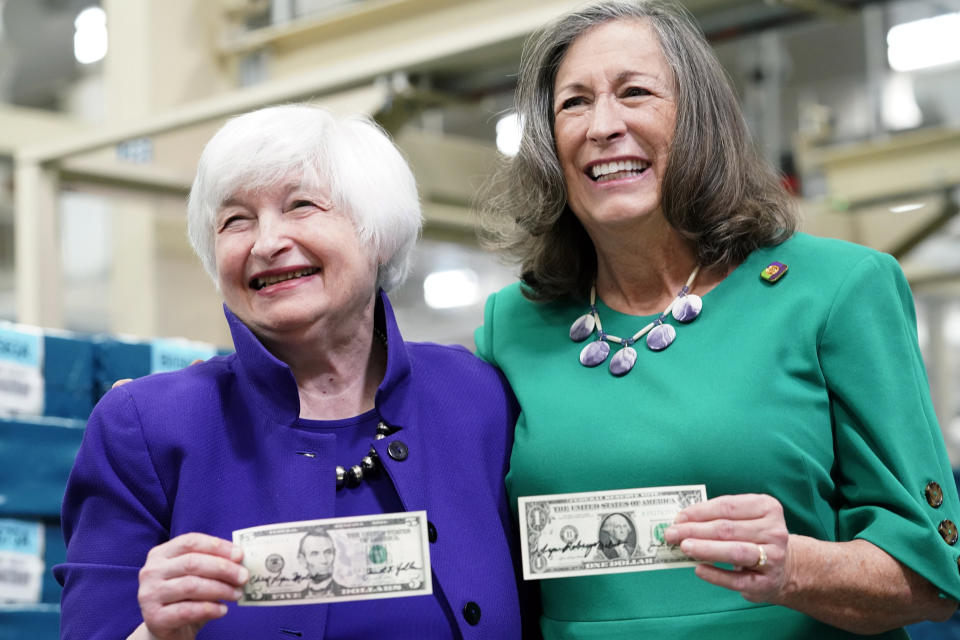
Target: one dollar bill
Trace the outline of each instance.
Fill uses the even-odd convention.
[[[238,604],[250,606],[287,605],[374,599],[432,594],[432,586],[426,511],[409,512],[282,523],[233,531],[233,542],[244,550],[243,564],[251,573]]]
[[[521,534],[521,548],[524,579],[529,580],[673,568],[697,565],[676,546],[665,543],[663,533],[682,509],[694,503],[707,500],[705,485],[676,486],[522,497],[518,499]]]

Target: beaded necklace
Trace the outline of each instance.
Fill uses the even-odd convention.
[[[336,465],[335,469],[336,479],[336,487],[339,491],[343,486],[354,487],[358,486],[365,476],[369,478],[377,472],[380,462],[376,451],[372,445],[367,455],[362,458],[360,464],[356,464],[347,469],[340,465]],[[379,421],[374,440],[380,440],[391,434],[393,430],[383,422]]]
[[[609,370],[615,376],[622,376],[629,372],[636,363],[637,351],[631,346],[647,334],[646,344],[652,351],[661,351],[671,345],[676,337],[676,329],[671,325],[663,322],[670,313],[680,323],[691,323],[702,311],[702,300],[700,296],[689,293],[701,266],[697,265],[678,294],[657,318],[642,328],[630,338],[621,338],[607,333],[603,330],[596,304],[596,283],[591,287],[589,312],[579,317],[572,325],[569,334],[571,339],[576,342],[581,342],[597,332],[597,340],[589,343],[581,350],[579,358],[581,364],[586,367],[595,367],[606,360],[611,350],[609,343],[619,343],[621,348],[610,361]]]

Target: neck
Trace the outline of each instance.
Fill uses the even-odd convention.
[[[300,402],[300,417],[308,419],[342,419],[359,415],[374,408],[376,392],[385,373],[387,360],[386,347],[373,335],[375,299],[359,315],[353,314],[346,318],[324,319],[295,339],[264,343],[268,350],[289,366],[297,383]]]
[[[672,301],[698,264],[693,244],[683,238],[662,219],[648,221],[645,229],[639,231],[612,233],[599,237],[591,236],[595,244],[598,262],[596,283],[597,295],[608,306],[620,312],[632,315],[648,315],[660,312]],[[702,273],[697,280],[698,284],[705,280]]]

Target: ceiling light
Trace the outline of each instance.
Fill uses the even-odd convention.
[[[960,347],[960,308],[955,305],[946,312],[943,322],[943,333],[946,341],[952,348]]]
[[[75,20],[74,49],[75,59],[82,64],[91,64],[104,58],[107,52],[108,42],[106,20],[106,15],[103,9],[99,7],[89,7],[80,12]]]
[[[910,71],[942,65],[960,60],[960,40],[957,36],[960,31],[960,12],[957,12],[901,24],[892,27],[887,35],[888,51],[888,61],[893,69],[899,71]]]
[[[893,213],[903,213],[920,209],[926,206],[924,203],[912,203],[890,207],[889,211]]]
[[[499,151],[503,154],[511,157],[516,155],[519,150],[522,133],[522,120],[517,113],[511,112],[499,119],[496,125],[496,144]]]
[[[424,279],[423,286],[425,303],[430,307],[436,309],[445,309],[473,305],[479,301],[479,286],[477,274],[473,270],[467,269],[448,270],[432,272]]]

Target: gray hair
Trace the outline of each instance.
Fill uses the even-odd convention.
[[[519,153],[501,166],[480,197],[482,232],[485,245],[505,252],[520,263],[525,296],[538,301],[586,297],[596,274],[596,252],[591,240],[567,204],[566,188],[554,141],[553,90],[557,71],[570,45],[584,32],[611,20],[641,20],[654,31],[672,72],[677,99],[677,121],[662,182],[661,206],[668,223],[692,243],[703,266],[729,266],[741,262],[754,248],[784,242],[798,226],[794,204],[771,166],[755,149],[730,81],[693,18],[681,6],[657,0],[638,1],[608,0],[568,13],[531,36],[523,49],[516,97],[517,109],[524,124]]]
[[[376,252],[381,261],[378,271],[377,285],[388,291],[402,282],[409,271],[410,255],[420,230],[422,217],[415,179],[403,156],[383,130],[368,118],[361,116],[337,118],[325,109],[307,104],[293,104],[263,108],[232,118],[214,135],[204,148],[188,200],[187,215],[188,234],[191,244],[209,275],[217,282],[214,246],[214,222],[217,211],[236,190],[270,186],[293,174],[299,176],[308,187],[329,186],[333,203],[349,212],[362,243]]]

